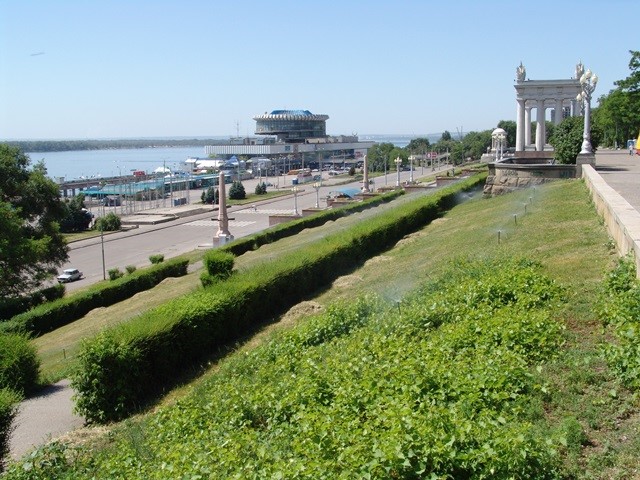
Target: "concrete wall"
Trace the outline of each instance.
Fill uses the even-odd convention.
[[[614,240],[621,256],[633,254],[636,265],[636,272],[640,274],[640,213],[612,188],[607,184],[591,165],[582,165],[582,177],[590,192],[598,213],[602,216],[609,233]]]

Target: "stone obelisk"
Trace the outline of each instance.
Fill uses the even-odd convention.
[[[233,240],[234,238],[229,231],[228,222],[229,224],[226,205],[226,194],[225,177],[224,172],[220,172],[219,177],[218,201],[219,205],[218,220],[218,230],[214,239],[214,244],[223,245]]]

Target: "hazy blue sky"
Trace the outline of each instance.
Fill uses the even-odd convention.
[[[530,79],[570,78],[579,59],[600,77],[597,97],[613,88],[613,82],[628,76],[629,50],[640,50],[637,0],[474,1],[350,0],[333,1],[277,0],[74,1],[0,0],[0,139],[236,135],[254,134],[253,116],[276,109],[305,109],[328,116],[327,129],[329,134],[415,134],[493,129],[499,120],[515,120],[516,110],[514,83],[516,68],[522,60]]]

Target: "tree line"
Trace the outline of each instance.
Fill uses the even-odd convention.
[[[41,140],[9,141],[1,142],[10,146],[19,148],[24,152],[41,152],[64,151],[118,149],[173,147],[196,147],[210,145],[218,140],[212,139],[197,139],[127,139],[105,140]]]

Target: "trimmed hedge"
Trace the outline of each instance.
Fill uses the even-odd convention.
[[[317,227],[351,214],[359,212],[378,205],[382,203],[387,203],[395,199],[404,194],[404,190],[397,190],[378,196],[370,198],[362,202],[353,203],[340,208],[333,208],[289,222],[284,223],[250,236],[237,239],[220,249],[234,254],[235,256],[239,256],[249,251],[256,250],[261,246],[296,234],[305,229]]]
[[[95,308],[109,306],[129,298],[136,293],[152,288],[166,278],[182,276],[187,274],[188,260],[172,260],[139,270],[129,275],[107,283],[103,282],[81,292],[35,308],[28,312],[19,315],[6,322],[0,323],[0,332],[23,332],[39,336],[76,320],[82,317]]]
[[[257,325],[303,299],[308,294],[371,257],[387,249],[404,236],[427,224],[456,202],[459,191],[470,189],[484,182],[486,175],[478,175],[429,196],[425,196],[375,217],[364,224],[360,224],[302,248],[278,262],[268,262],[243,273],[231,277],[228,281],[167,303],[127,323],[106,331],[86,343],[79,357],[79,367],[72,380],[72,384],[77,393],[76,410],[89,421],[106,422],[125,418],[160,392],[168,380],[209,353],[246,333]]]
[[[47,302],[50,302],[63,297],[65,293],[65,285],[58,283],[57,284],[17,298],[10,298],[0,299],[0,321],[9,319],[17,315],[25,312],[34,307]]]
[[[203,259],[205,270],[201,275],[201,283],[206,287],[229,277],[232,273],[235,258],[233,254],[223,251],[219,249],[208,250]]]

